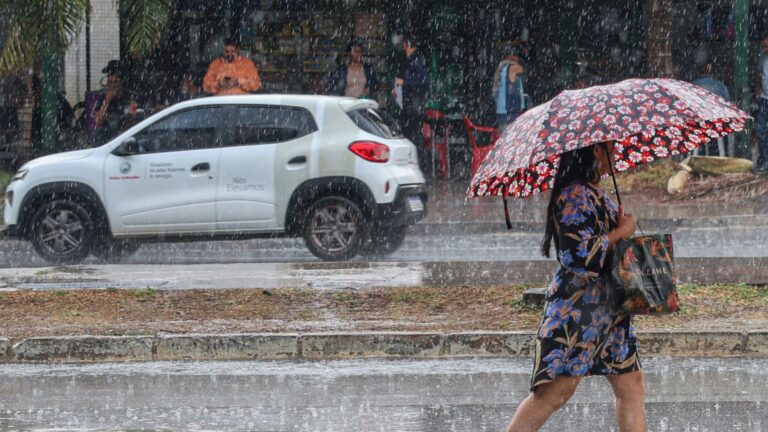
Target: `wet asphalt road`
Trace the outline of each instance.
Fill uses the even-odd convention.
[[[31,430],[120,430],[143,431],[170,430],[293,431],[395,431],[400,432],[501,431],[519,403],[526,395],[531,364],[529,359],[456,359],[452,360],[366,360],[315,362],[238,362],[110,364],[79,366],[57,365],[0,365],[0,431]],[[647,407],[650,431],[741,431],[760,432],[768,429],[768,360],[667,358],[644,360],[647,377]],[[541,430],[616,431],[611,390],[604,378],[594,377],[583,381],[572,401]]]
[[[542,234],[537,232],[502,232],[473,234],[460,232],[437,235],[410,235],[401,249],[383,260],[400,262],[473,261],[514,261],[542,259],[538,252]],[[194,242],[182,243],[149,243],[142,246],[136,254],[126,260],[125,264],[198,264],[205,263],[320,262],[306,248],[301,239],[255,239],[253,240]],[[754,226],[732,226],[673,229],[676,257],[768,257],[768,225]],[[0,240],[0,268],[35,267],[48,266],[45,262],[36,255],[28,243],[20,241]],[[367,261],[359,256],[355,261]],[[97,263],[93,257],[87,263]]]

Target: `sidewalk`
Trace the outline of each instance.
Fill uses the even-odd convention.
[[[722,202],[698,201],[683,202],[677,201],[663,202],[651,201],[648,197],[634,193],[622,194],[622,199],[628,212],[635,214],[643,228],[651,231],[664,230],[676,227],[706,227],[768,225],[768,194],[749,200]],[[438,180],[428,184],[428,216],[413,228],[411,232],[423,234],[436,234],[461,231],[471,233],[506,231],[501,197],[466,198],[466,192],[469,180]],[[513,226],[513,231],[541,231],[543,227],[543,217],[549,196],[545,194],[538,194],[527,198],[513,198],[509,200],[510,216]]]

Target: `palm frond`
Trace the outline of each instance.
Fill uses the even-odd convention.
[[[9,32],[0,56],[0,73],[8,72],[28,65],[32,60],[48,53],[64,53],[74,38],[81,29],[91,0],[0,0],[0,13],[5,18]],[[127,48],[130,53],[142,56],[149,54],[160,44],[162,35],[167,26],[176,0],[115,0],[124,19]]]
[[[47,53],[64,53],[74,37],[80,29],[84,20],[89,4],[89,0],[28,0],[24,2],[1,0],[0,9],[8,21],[10,32],[0,57],[0,70],[5,71],[16,69],[23,66],[31,59]]]
[[[174,7],[175,0],[119,0],[120,11],[125,20],[125,31],[127,48],[130,53],[141,56],[151,53],[161,43],[161,36],[167,26]]]
[[[32,58],[28,55],[29,51],[24,47],[24,39],[21,35],[21,27],[13,25],[10,30],[9,34],[0,56],[0,75],[4,75],[21,68],[30,65]]]

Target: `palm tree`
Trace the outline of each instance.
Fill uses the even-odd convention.
[[[55,83],[56,69],[52,60],[65,53],[70,44],[82,27],[92,0],[0,0],[0,12],[7,27],[0,40],[0,74],[20,72],[28,77],[43,70],[43,82],[50,83],[42,91],[44,141],[54,142],[56,95]],[[117,2],[119,11],[125,22],[126,48],[130,54],[139,57],[150,54],[161,42],[160,36],[167,25],[176,0],[112,0]],[[28,97],[22,117],[26,114],[31,118],[32,100]],[[23,135],[25,140],[29,140],[31,121],[25,121]]]

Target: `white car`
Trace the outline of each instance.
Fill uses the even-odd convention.
[[[177,104],[148,118],[101,147],[46,156],[27,163],[15,174],[5,193],[5,236],[30,240],[38,254],[51,263],[78,263],[91,254],[113,263],[134,252],[145,241],[175,241],[187,239],[248,238],[263,236],[301,236],[312,253],[324,260],[346,260],[358,255],[384,255],[395,251],[404,241],[407,226],[420,220],[426,213],[425,179],[418,166],[415,146],[410,141],[395,136],[377,112],[378,105],[375,101],[335,97],[294,95],[248,95],[202,98]]]

